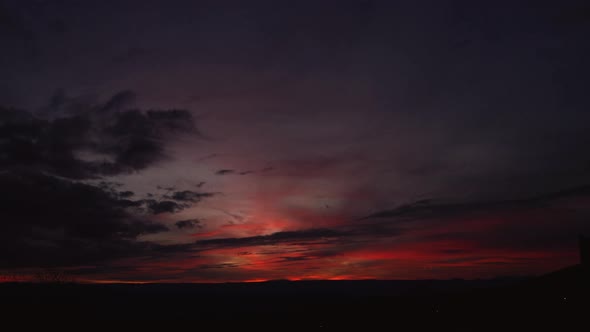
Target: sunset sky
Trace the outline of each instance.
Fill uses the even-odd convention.
[[[46,269],[56,269],[83,281],[216,282],[285,279],[415,279],[484,278],[545,273],[577,262],[577,235],[590,233],[590,102],[588,91],[590,72],[590,6],[584,1],[436,1],[320,0],[212,1],[148,1],[0,0],[0,276],[27,276]]]

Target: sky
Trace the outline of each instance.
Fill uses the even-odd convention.
[[[543,274],[578,262],[577,235],[590,233],[590,117],[588,100],[590,7],[585,1],[394,1],[360,0],[146,1],[0,0],[0,271],[0,276],[25,276],[48,270],[62,271],[76,280],[94,282],[233,282],[284,279],[464,279]]]

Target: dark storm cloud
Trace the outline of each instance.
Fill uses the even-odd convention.
[[[230,169],[223,169],[216,171],[215,174],[218,175],[226,175],[235,173],[235,171]]]
[[[0,202],[0,229],[0,246],[3,253],[0,260],[1,267],[71,265],[121,257],[140,253],[150,248],[151,244],[137,241],[137,236],[168,231],[167,227],[134,212],[140,203],[120,198],[96,186],[71,181],[37,173],[4,171],[0,176],[0,191],[3,198]]]
[[[182,210],[185,206],[174,201],[164,201],[148,200],[144,200],[143,202],[152,214],[170,213],[174,213]]]
[[[237,174],[241,175],[246,175],[260,173],[268,172],[274,170],[274,167],[267,167],[257,170],[252,170],[242,171]]]
[[[267,235],[233,238],[224,238],[195,241],[195,245],[200,246],[229,247],[236,247],[262,245],[273,245],[290,242],[303,241],[309,241],[320,240],[328,238],[337,238],[350,235],[349,233],[336,230],[321,228],[309,229],[298,231],[288,231],[278,232]]]
[[[133,193],[129,191],[117,191],[117,184],[103,181],[97,186],[33,172],[3,171],[0,175],[0,195],[5,198],[0,202],[0,227],[2,231],[0,237],[0,249],[5,253],[0,260],[0,267],[63,266],[107,261],[123,257],[148,256],[191,251],[194,246],[184,245],[165,245],[137,240],[142,235],[165,232],[169,230],[165,225],[150,220],[151,215],[177,212],[191,205],[196,201],[178,203],[174,201],[129,200]],[[194,219],[176,221],[175,226],[179,229],[202,227],[199,220]]]
[[[161,199],[153,199],[154,194],[147,194],[150,198],[137,201],[140,205],[144,207],[153,214],[170,213],[178,212],[202,201],[203,199],[211,197],[215,195],[215,193],[203,192],[197,192],[189,190],[179,191],[172,192],[177,188],[173,187],[159,187],[158,189],[166,190],[167,192],[159,197]]]
[[[105,104],[93,105],[85,105],[73,113],[65,107],[58,107],[57,113],[48,119],[38,117],[24,110],[8,109],[0,109],[0,169],[27,169],[40,171],[74,179],[86,179],[139,171],[166,158],[165,144],[172,134],[194,134],[198,132],[188,111],[180,110],[152,110],[145,112],[137,110],[121,110],[131,97],[130,91],[118,94]],[[67,114],[61,113],[63,109]]]
[[[268,167],[257,170],[253,170],[237,171],[233,169],[222,169],[215,172],[216,175],[229,175],[231,174],[246,175],[259,173],[268,172],[274,169],[273,167]]]
[[[167,158],[166,148],[179,135],[198,135],[191,113],[184,110],[144,110],[130,109],[136,95],[130,91],[122,91],[103,103],[92,103],[83,98],[69,98],[64,91],[57,91],[48,105],[37,114],[23,110],[11,108],[0,108],[0,196],[4,198],[0,202],[0,250],[5,253],[0,260],[1,267],[64,266],[109,260],[122,257],[148,255],[161,252],[175,252],[189,248],[177,245],[165,246],[139,240],[139,236],[169,231],[165,225],[151,220],[153,215],[178,212],[213,194],[188,191],[176,191],[167,199],[133,199],[135,192],[121,189],[123,184],[103,177],[141,171]],[[197,220],[185,220],[175,225],[179,228],[199,226]],[[96,185],[84,180],[100,180]]]
[[[184,202],[191,202],[196,203],[200,201],[204,198],[206,198],[214,196],[214,193],[202,192],[198,192],[187,190],[183,191],[178,191],[173,193],[171,197],[174,200]]]
[[[185,229],[185,228],[189,229],[196,228],[194,227],[202,228],[201,221],[198,219],[188,219],[186,220],[181,220],[176,222],[175,224],[178,229]]]
[[[394,218],[404,220],[417,220],[429,218],[443,218],[451,216],[459,216],[471,213],[480,213],[545,207],[555,200],[579,197],[590,197],[590,186],[586,185],[560,191],[543,194],[537,196],[521,199],[490,201],[459,203],[451,204],[437,203],[431,200],[421,200],[413,203],[402,205],[396,208],[389,210],[380,211],[359,219],[359,220],[376,219],[389,219]]]
[[[122,191],[124,192],[120,192],[119,195],[122,198],[128,198],[134,195],[134,192],[130,191]]]
[[[401,206],[395,209],[378,212],[359,220],[359,230],[372,229],[374,234],[387,234],[391,226],[400,229],[401,233],[411,237],[416,236],[418,240],[427,243],[442,241],[453,243],[472,243],[478,250],[493,249],[507,250],[511,252],[552,250],[556,252],[575,249],[577,235],[590,233],[590,186],[586,185],[568,189],[520,199],[450,204],[437,203],[427,200]],[[464,249],[451,248],[441,254],[447,255],[462,254]],[[384,226],[383,232],[378,230]]]

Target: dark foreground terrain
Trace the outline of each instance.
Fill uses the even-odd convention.
[[[152,326],[164,321],[167,327],[182,326],[197,329],[205,327],[233,327],[277,330],[306,330],[342,328],[347,327],[372,330],[402,330],[521,331],[546,330],[563,331],[588,330],[590,323],[590,312],[588,276],[579,265],[540,277],[527,279],[503,279],[483,281],[303,281],[296,282],[280,281],[258,283],[208,284],[83,285],[79,284],[0,284],[0,315],[3,321],[19,321],[22,325],[41,324],[47,327],[65,325],[82,321],[86,327],[105,321],[132,321],[135,326]]]

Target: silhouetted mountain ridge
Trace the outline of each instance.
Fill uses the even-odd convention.
[[[407,326],[415,330],[435,328],[439,330],[527,330],[551,327],[566,329],[579,323],[586,315],[588,292],[587,275],[580,264],[537,277],[502,277],[486,280],[309,280],[291,281],[282,279],[263,282],[203,284],[37,284],[25,283],[0,284],[0,310],[7,318],[27,321],[31,316],[49,323],[73,318],[88,321],[132,321],[136,324],[158,321],[170,323],[197,322],[202,326],[275,327],[287,326],[300,328],[319,327],[377,327],[395,323],[396,327]]]

